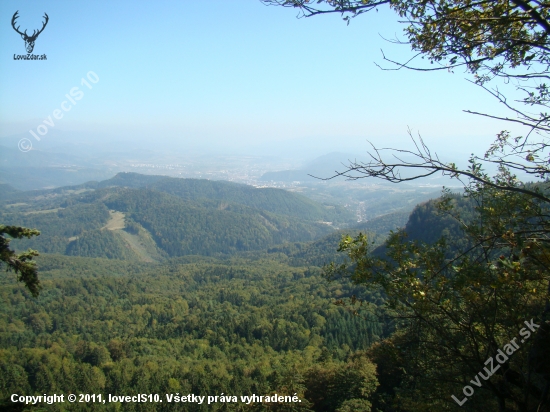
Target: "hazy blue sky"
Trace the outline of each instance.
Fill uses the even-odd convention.
[[[348,26],[336,15],[296,20],[296,10],[265,6],[256,0],[164,1],[2,1],[0,5],[0,73],[0,135],[28,133],[59,108],[72,88],[77,86],[85,95],[52,128],[62,130],[76,130],[158,141],[172,138],[180,144],[198,140],[214,145],[221,141],[250,144],[308,138],[316,138],[338,142],[362,142],[368,139],[377,144],[399,144],[406,136],[407,126],[419,132],[436,148],[484,149],[503,126],[489,120],[462,113],[463,109],[497,111],[498,107],[485,92],[465,81],[464,73],[422,73],[407,71],[381,71],[373,62],[383,63],[380,49],[399,61],[411,56],[408,47],[390,44],[379,36],[390,38],[401,34],[402,28],[396,15],[384,8],[356,19]],[[47,54],[47,61],[14,61],[14,54],[25,54],[24,42],[11,26],[10,21],[16,9],[19,13],[18,25],[30,32],[41,26],[43,12],[48,13],[50,21],[37,40],[33,54]],[[92,70],[100,80],[89,89],[80,82]]]

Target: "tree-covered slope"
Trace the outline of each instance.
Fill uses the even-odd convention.
[[[240,204],[278,214],[316,221],[316,220],[342,223],[351,221],[353,216],[342,207],[327,207],[298,194],[275,188],[257,188],[247,185],[223,181],[214,181],[203,179],[183,179],[158,176],[150,176],[133,173],[120,173],[111,179],[99,183],[97,187],[112,187],[110,186],[137,188],[146,188],[174,195],[183,199],[201,202],[206,200],[230,203]]]
[[[36,239],[16,241],[12,244],[20,249],[32,248],[48,253],[126,259],[133,259],[141,255],[143,260],[148,260],[139,249],[150,250],[149,256],[179,256],[193,254],[207,255],[228,254],[244,251],[259,250],[285,242],[304,242],[314,240],[335,230],[330,225],[290,215],[278,214],[255,207],[245,205],[245,201],[235,203],[210,197],[198,198],[191,200],[152,189],[119,187],[111,187],[84,191],[73,190],[67,194],[60,192],[48,196],[41,193],[41,200],[31,199],[21,206],[17,204],[3,209],[0,216],[6,224],[37,228],[42,232]],[[121,220],[113,225],[115,219]],[[320,211],[324,207],[317,205]],[[151,238],[155,245],[151,246]]]
[[[31,247],[45,253],[65,253],[69,243],[86,232],[100,229],[106,224],[109,218],[109,209],[102,202],[83,203],[49,209],[26,212],[18,212],[16,207],[3,211],[1,215],[2,221],[6,224],[40,229],[41,235],[30,240],[15,241],[11,244],[19,248]]]
[[[472,202],[460,195],[452,195],[449,201],[453,208],[450,210],[446,211],[439,207],[442,198],[430,200],[417,205],[410,214],[403,225],[403,215],[400,216],[396,215],[396,220],[392,219],[390,214],[388,223],[383,221],[384,216],[375,224],[381,224],[382,227],[389,227],[399,220],[402,224],[398,227],[395,227],[391,230],[404,232],[408,240],[432,244],[443,237],[452,251],[463,250],[469,246],[462,230],[463,225],[460,221],[468,222],[472,219],[474,206]],[[385,254],[386,248],[385,244],[377,247],[374,253],[377,255]]]
[[[98,393],[118,395],[141,393],[160,393],[164,403],[120,404],[80,404],[72,410],[113,410],[168,411],[260,410],[266,405],[167,403],[164,394],[233,395],[269,394],[296,395],[303,401],[295,405],[301,411],[336,411],[346,400],[368,398],[363,386],[375,384],[374,366],[356,349],[365,349],[388,332],[372,313],[365,317],[352,316],[347,310],[332,304],[332,297],[344,297],[362,293],[363,289],[344,282],[327,283],[316,269],[290,267],[270,260],[254,262],[238,259],[220,261],[210,258],[182,258],[161,264],[140,264],[102,259],[42,255],[38,260],[44,289],[38,299],[33,299],[25,289],[11,279],[0,277],[0,408],[10,405],[11,394],[76,393]],[[380,303],[380,297],[374,294],[368,298],[375,303]],[[330,402],[325,399],[327,390],[331,393]],[[325,384],[317,385],[320,377]]]
[[[150,190],[136,189],[120,189],[117,193],[106,199],[105,203],[109,208],[125,212],[129,218],[140,224],[151,233],[160,248],[172,256],[178,256],[190,254],[212,255],[218,253],[233,253],[239,251],[263,249],[271,245],[286,242],[311,240],[333,231],[328,225],[304,221],[291,217],[279,215],[237,204],[198,203]]]

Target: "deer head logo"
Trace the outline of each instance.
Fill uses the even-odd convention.
[[[30,36],[27,35],[27,30],[24,32],[19,31],[19,26],[15,28],[16,20],[19,16],[17,10],[12,17],[12,26],[17,33],[21,35],[21,36],[25,42],[25,46],[28,54],[33,52],[35,42],[39,34],[43,31],[47,24],[49,19],[48,15],[45,12],[44,15],[45,20],[42,27],[39,31],[34,30],[32,35]]]

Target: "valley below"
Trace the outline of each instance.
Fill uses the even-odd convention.
[[[40,229],[40,235],[30,240],[14,240],[9,244],[17,250],[36,249],[41,253],[36,259],[42,289],[38,298],[32,298],[26,289],[8,276],[0,279],[0,397],[8,408],[10,393],[88,390],[95,393],[177,393],[242,395],[278,393],[298,396],[302,400],[297,410],[332,410],[357,396],[377,380],[373,363],[366,351],[392,333],[394,326],[385,313],[383,296],[345,279],[329,282],[323,273],[323,265],[343,259],[336,251],[342,234],[367,233],[378,247],[390,232],[405,225],[412,206],[404,198],[394,211],[358,224],[356,215],[343,205],[319,202],[321,193],[310,196],[272,187],[256,187],[228,182],[121,173],[108,180],[52,189],[19,191],[4,185],[0,194],[2,223]],[[142,405],[135,410],[240,410],[250,410],[250,405],[161,405]],[[361,309],[338,303],[356,296],[367,304]],[[321,375],[332,392],[329,399],[319,385]],[[77,410],[105,410],[103,406],[91,404]],[[326,201],[335,196],[327,192]]]

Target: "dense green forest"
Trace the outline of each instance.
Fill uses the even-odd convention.
[[[34,239],[17,241],[12,244],[21,249],[32,248],[44,252],[79,256],[150,260],[194,254],[212,256],[261,249],[287,242],[304,242],[313,240],[333,232],[337,224],[352,222],[351,212],[335,205],[322,205],[299,195],[276,189],[257,189],[243,185],[205,180],[179,179],[123,173],[107,181],[48,191],[14,192],[5,187],[5,207],[0,213],[1,221],[24,227],[41,227],[41,235]]]
[[[297,394],[302,402],[279,406],[279,410],[344,411],[356,405],[370,405],[378,383],[374,366],[365,351],[390,334],[394,327],[382,308],[384,297],[379,293],[365,293],[365,289],[346,280],[328,283],[322,273],[322,265],[341,258],[335,251],[343,234],[367,232],[376,244],[382,244],[386,232],[405,224],[404,214],[387,215],[360,227],[339,230],[322,220],[344,218],[351,224],[350,213],[333,205],[329,207],[285,191],[259,189],[228,183],[121,174],[108,181],[45,191],[17,192],[5,187],[2,220],[8,224],[40,228],[40,236],[10,242],[17,251],[31,247],[41,251],[37,261],[42,289],[37,299],[10,277],[0,278],[0,397],[5,408],[13,405],[8,398],[11,393],[88,392],[119,394],[143,392],[242,395]],[[178,410],[264,410],[265,404],[181,405]],[[361,295],[366,307],[359,316],[341,300]],[[174,410],[175,405],[124,405],[123,410]],[[104,410],[105,405],[87,405],[89,410]],[[76,405],[73,410],[85,410],[82,405]]]
[[[363,288],[340,282],[328,283],[320,276],[318,268],[292,267],[270,260],[245,260],[238,258],[222,261],[197,258],[150,265],[111,260],[44,255],[38,259],[43,290],[39,299],[33,299],[23,287],[3,277],[0,289],[0,396],[8,406],[11,393],[179,393],[242,395],[247,394],[298,394],[303,401],[298,410],[335,410],[350,399],[367,401],[361,386],[373,389],[377,386],[373,367],[362,351],[388,334],[389,330],[374,312],[383,299],[380,295],[369,295],[373,312],[354,317],[347,309],[332,304],[333,298],[363,294]],[[230,407],[218,404],[188,406],[141,404],[130,410],[254,410],[239,403]],[[332,391],[329,399],[317,379],[321,371]],[[77,406],[73,410],[104,410],[106,405]]]
[[[332,204],[324,205],[299,194],[272,188],[257,188],[247,185],[223,181],[214,181],[203,179],[184,179],[161,176],[153,176],[134,173],[120,173],[112,178],[99,182],[90,182],[75,186],[68,186],[55,189],[27,191],[23,192],[15,190],[8,185],[0,185],[0,201],[12,203],[20,203],[28,200],[45,202],[49,199],[54,199],[67,195],[100,189],[115,188],[149,189],[158,192],[170,194],[182,199],[199,203],[211,201],[218,202],[218,205],[226,203],[231,204],[238,204],[282,215],[301,218],[308,220],[319,220],[343,223],[349,223],[353,221],[352,216],[346,209]]]
[[[255,208],[244,197],[233,203],[207,189],[205,197],[170,193],[136,186],[163,181],[157,177],[129,175],[131,188],[98,183],[37,193],[7,191],[12,198],[3,202],[2,219],[9,224],[41,228],[40,236],[10,242],[17,252],[33,246],[42,252],[36,259],[42,289],[37,299],[11,276],[0,277],[0,406],[6,410],[202,410],[359,411],[402,412],[416,409],[414,381],[438,374],[438,368],[423,378],[412,333],[423,333],[428,345],[433,336],[424,331],[407,329],[396,301],[388,298],[387,287],[374,288],[356,275],[373,261],[390,274],[396,264],[413,271],[422,264],[443,264],[441,271],[457,269],[444,263],[473,244],[462,228],[476,223],[479,213],[477,201],[455,193],[417,205],[411,213],[394,212],[342,229],[307,218]],[[228,396],[229,402],[200,403],[135,403],[30,405],[24,408],[10,401],[11,394],[77,393],[125,395],[148,393],[167,395]],[[240,396],[296,395],[301,402],[273,403],[241,401]],[[352,269],[346,274],[334,278],[330,264]],[[453,408],[449,395],[445,401],[434,400],[434,404]],[[312,217],[325,208],[313,201]],[[491,401],[481,402],[483,391],[475,401],[490,409]],[[420,296],[416,292],[404,300],[412,302]],[[337,253],[358,247],[359,253]],[[399,287],[406,291],[410,278]],[[399,239],[406,236],[407,242],[400,247]],[[453,276],[442,272],[448,282]]]

